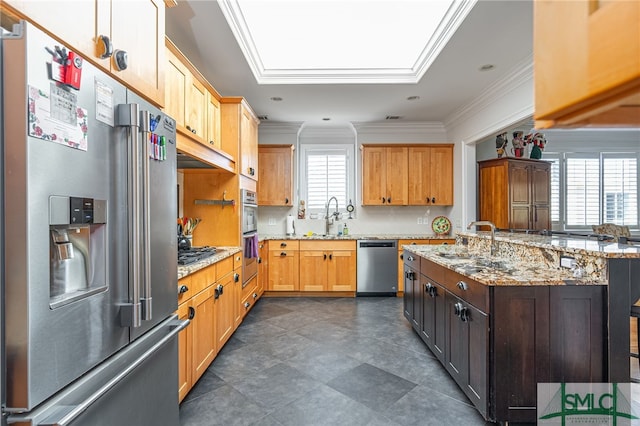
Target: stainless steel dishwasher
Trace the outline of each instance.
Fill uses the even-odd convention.
[[[397,240],[357,240],[357,296],[395,296],[397,292],[398,268],[398,263]]]

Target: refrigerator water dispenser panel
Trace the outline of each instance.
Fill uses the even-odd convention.
[[[60,196],[51,196],[49,200],[50,266],[50,308],[54,309],[89,296],[106,290],[106,201],[87,198]]]

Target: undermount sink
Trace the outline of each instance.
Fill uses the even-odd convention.
[[[473,257],[470,254],[466,253],[446,252],[439,252],[438,255],[447,259],[469,259]]]

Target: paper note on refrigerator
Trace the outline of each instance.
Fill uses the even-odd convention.
[[[50,93],[29,85],[28,97],[28,135],[34,137],[86,151],[88,146],[87,110],[77,106],[75,97],[69,96],[67,92],[52,83]]]

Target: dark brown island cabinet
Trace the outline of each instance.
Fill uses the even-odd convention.
[[[607,285],[491,286],[483,284],[414,254],[406,254],[404,265],[405,282],[404,314],[414,329],[486,420],[497,422],[536,422],[537,384],[551,382],[607,382],[605,311]]]

